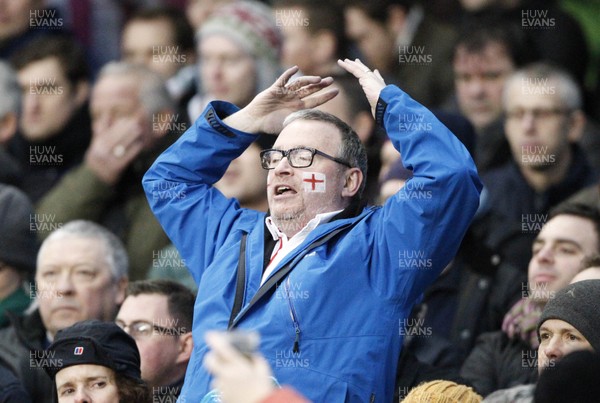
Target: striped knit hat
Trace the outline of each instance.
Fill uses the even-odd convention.
[[[246,0],[231,3],[217,9],[201,27],[198,34],[200,39],[216,34],[228,37],[256,60],[257,82],[256,93],[268,88],[281,74],[280,61],[283,40],[281,32],[277,26],[271,9],[264,4],[254,1]]]
[[[402,402],[405,403],[418,403],[422,402],[435,403],[478,403],[482,401],[482,397],[475,392],[472,388],[449,381],[440,380],[436,380],[421,384],[410,391],[410,392]]]

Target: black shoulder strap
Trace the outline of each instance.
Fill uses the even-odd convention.
[[[239,263],[238,261],[235,298],[229,321],[228,328],[231,328],[234,320],[241,310],[242,306],[245,288],[245,277],[246,273],[245,254],[247,233],[243,233],[241,240],[240,246]]]
[[[305,250],[281,268],[262,285],[244,310],[246,312],[267,293],[277,285],[283,277],[285,277],[296,265],[302,258],[312,250],[327,242],[336,236],[341,232],[355,225],[358,221],[353,222],[353,223],[340,227],[313,243]],[[232,311],[228,328],[230,330],[235,327],[240,318],[236,317],[240,314],[240,310],[235,313]],[[238,290],[236,288],[236,303],[237,301]],[[237,284],[239,287],[239,272],[238,270],[238,279]],[[242,282],[242,288],[244,285]]]

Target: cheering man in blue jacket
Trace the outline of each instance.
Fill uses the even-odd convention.
[[[180,397],[185,402],[199,402],[211,389],[211,377],[201,363],[207,350],[204,335],[209,329],[252,329],[261,334],[260,352],[267,358],[278,381],[292,386],[314,402],[391,402],[394,391],[396,368],[408,316],[415,301],[452,258],[478,206],[480,185],[475,166],[464,146],[433,114],[395,86],[386,86],[380,74],[358,61],[344,60],[338,64],[359,79],[378,124],[383,125],[414,177],[381,207],[363,207],[360,199],[366,176],[366,153],[355,133],[343,121],[313,108],[336,96],[337,90],[328,88],[333,79],[308,76],[289,81],[298,68],[291,68],[242,110],[227,102],[212,101],[193,126],[172,146],[162,154],[146,174],[143,182],[151,207],[186,262],[198,286],[193,325],[194,349]],[[234,160],[262,133],[278,135],[273,148],[260,153],[262,168],[269,170],[267,188],[269,213],[241,209],[236,199],[226,199],[214,186]]]

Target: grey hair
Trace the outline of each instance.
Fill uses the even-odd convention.
[[[547,82],[553,82],[556,86],[555,91],[561,102],[565,107],[571,110],[577,110],[582,108],[582,94],[579,86],[569,73],[562,69],[553,65],[545,63],[533,63],[522,68],[513,73],[505,82],[503,96],[503,103],[506,107],[508,100],[507,89],[511,86],[518,82],[522,83],[528,80],[547,80]]]
[[[340,133],[341,139],[339,154],[339,158],[348,162],[352,167],[356,167],[360,169],[363,175],[363,179],[356,197],[361,198],[366,185],[367,171],[367,155],[366,150],[355,131],[347,124],[337,117],[329,113],[315,109],[307,109],[295,112],[287,116],[283,123],[283,127],[285,127],[294,121],[299,120],[318,121],[328,123],[336,127]]]
[[[110,268],[113,279],[117,280],[128,276],[128,270],[129,262],[127,253],[123,244],[119,238],[107,229],[93,222],[85,220],[76,220],[67,223],[54,231],[45,239],[40,248],[40,252],[44,248],[45,244],[53,240],[58,240],[71,237],[77,237],[89,239],[96,239],[102,242],[105,248],[107,261]],[[38,253],[38,258],[41,254],[42,253]]]
[[[2,118],[11,112],[18,114],[20,110],[21,96],[21,90],[17,79],[17,75],[13,68],[7,63],[0,60],[0,94],[3,94],[0,98],[0,118]]]
[[[112,61],[103,66],[99,73],[97,81],[108,76],[130,76],[135,78],[138,83],[139,92],[138,96],[142,104],[148,113],[152,114],[160,112],[166,109],[174,110],[174,102],[167,89],[164,79],[157,73],[142,65],[118,61]]]

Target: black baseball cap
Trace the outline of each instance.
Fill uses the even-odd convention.
[[[117,373],[141,382],[140,357],[135,340],[113,322],[104,322],[97,320],[87,320],[75,324],[57,332],[54,342],[48,347],[47,351],[52,352],[53,359],[52,364],[44,367],[45,371],[54,379],[57,372],[64,368],[75,365],[88,364],[98,365],[110,368]]]

